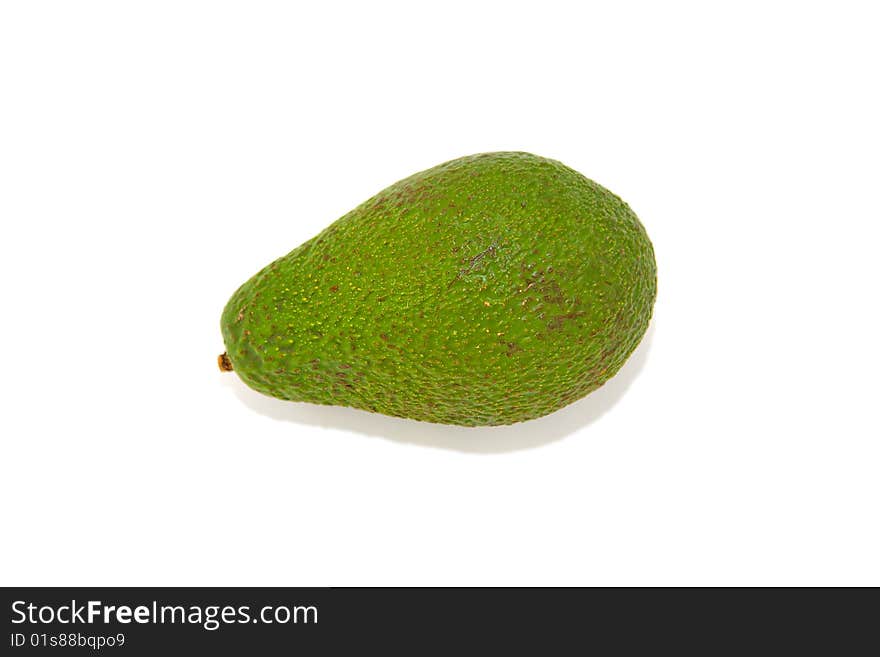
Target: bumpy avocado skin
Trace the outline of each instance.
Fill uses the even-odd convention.
[[[254,390],[286,400],[346,406],[424,421],[471,426],[510,424],[543,416],[587,395],[615,374],[637,345],[648,327],[656,294],[656,266],[652,246],[638,218],[619,197],[559,162],[520,152],[496,152],[460,158],[400,180],[345,215],[315,237],[262,269],[234,293],[221,315],[222,334],[233,369]]]

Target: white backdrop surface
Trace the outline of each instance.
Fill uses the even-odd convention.
[[[564,3],[551,1],[410,3],[152,2],[4,3],[0,9],[0,265],[3,289],[0,583],[8,585],[880,584],[877,259],[880,218],[876,10],[868,3]],[[217,368],[220,311],[238,284],[383,187],[406,175],[460,155],[493,150],[524,150],[561,160],[622,196],[640,216],[657,250],[659,293],[652,328],[622,372],[595,394],[549,417],[508,428],[468,429],[417,423],[344,409],[287,403],[260,396]]]

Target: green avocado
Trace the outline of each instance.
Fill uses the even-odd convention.
[[[656,267],[652,245],[639,219],[619,197],[559,162],[522,152],[496,152],[463,157],[410,176],[386,188],[283,257],[263,268],[234,293],[222,313],[221,328],[226,351],[219,359],[221,370],[234,370],[253,390],[285,400],[345,406],[423,421],[470,426],[510,424],[543,416],[582,398],[612,377],[635,349],[648,327],[656,294]]]

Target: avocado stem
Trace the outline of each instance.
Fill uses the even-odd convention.
[[[217,360],[220,371],[226,372],[233,371],[233,366],[231,361],[226,352],[218,356]]]

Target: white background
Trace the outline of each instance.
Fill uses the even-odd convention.
[[[640,584],[880,584],[877,258],[880,233],[877,18],[870,3],[556,3],[8,2],[0,10],[0,221],[2,225],[0,580],[3,584],[179,585]],[[641,217],[656,247],[660,291],[650,332],[625,369],[599,392],[549,417],[508,428],[465,430],[264,398],[217,369],[220,312],[231,293],[249,276],[394,180],[457,156],[489,150],[525,150],[561,160],[621,195]]]

